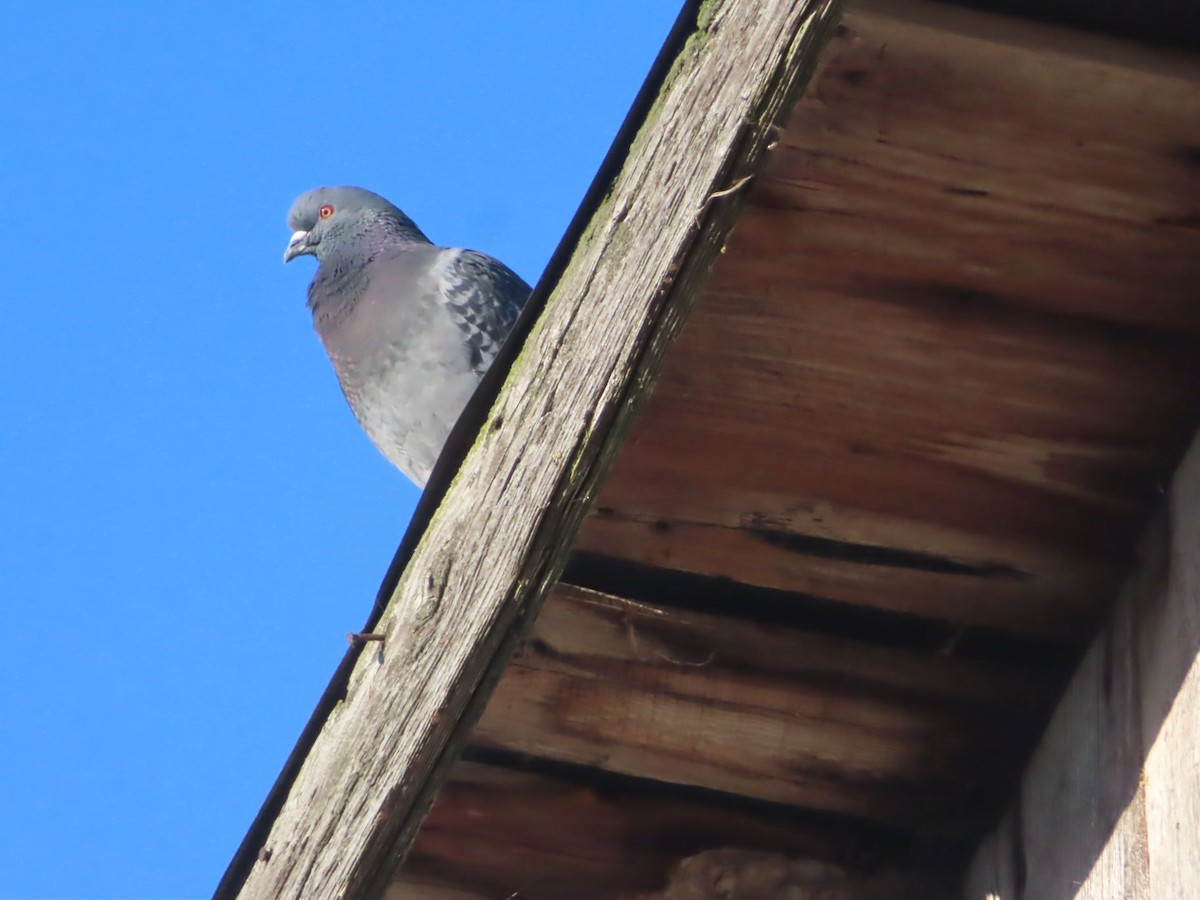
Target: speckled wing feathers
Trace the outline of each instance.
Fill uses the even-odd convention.
[[[479,252],[469,250],[447,251],[455,254],[443,269],[445,279],[442,293],[454,321],[463,331],[473,371],[482,376],[495,356],[517,317],[530,292],[529,286],[507,266]]]

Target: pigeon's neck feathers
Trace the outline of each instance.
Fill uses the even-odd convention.
[[[393,207],[391,210],[383,211],[373,216],[365,217],[363,233],[368,239],[380,242],[389,247],[407,243],[418,244],[431,244],[429,240],[414,222],[400,210]]]
[[[430,245],[430,241],[412,220],[396,207],[385,209],[364,210],[351,221],[344,224],[321,241],[317,255],[322,265],[329,262],[356,261],[361,263],[382,253],[410,245]]]
[[[308,290],[308,305],[318,331],[323,332],[344,319],[353,309],[369,282],[367,271],[376,259],[412,249],[428,247],[432,244],[411,219],[396,208],[364,215],[354,227],[323,246],[319,258],[319,268]]]

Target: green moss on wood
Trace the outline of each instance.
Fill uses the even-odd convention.
[[[708,32],[712,23],[716,16],[716,11],[720,4],[721,0],[703,0],[697,12],[696,27],[701,32]]]

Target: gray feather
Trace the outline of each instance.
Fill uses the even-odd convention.
[[[530,291],[528,285],[506,266],[478,251],[460,251],[448,270],[445,296],[455,321],[463,331],[469,350],[473,369],[481,375],[486,371],[519,314]]]

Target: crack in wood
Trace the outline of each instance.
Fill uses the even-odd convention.
[[[788,805],[699,786],[662,781],[576,763],[554,760],[506,749],[472,744],[464,750],[462,761],[558,778],[590,789],[602,798],[636,798],[698,803],[735,814],[746,814],[783,824],[815,827],[831,837],[840,861],[861,871],[874,871],[892,862],[917,860],[942,861],[960,856],[969,844],[959,835],[924,839],[898,828],[850,815]]]
[[[759,526],[744,526],[740,530],[744,533],[775,547],[797,554],[885,567],[981,578],[998,578],[1024,580],[1034,577],[1029,573],[1006,563],[994,562],[966,562],[939,555],[892,547],[854,543]]]
[[[1053,679],[1064,679],[1077,660],[1082,646],[1072,640],[1023,636],[984,628],[963,629],[955,624],[874,607],[859,606],[808,594],[748,584],[730,579],[653,566],[588,551],[574,551],[560,579],[564,583],[658,606],[714,613],[766,624],[785,625],[824,635],[853,638],[880,645],[934,654],[944,652],[952,643],[955,658],[1008,663],[1016,661]]]

